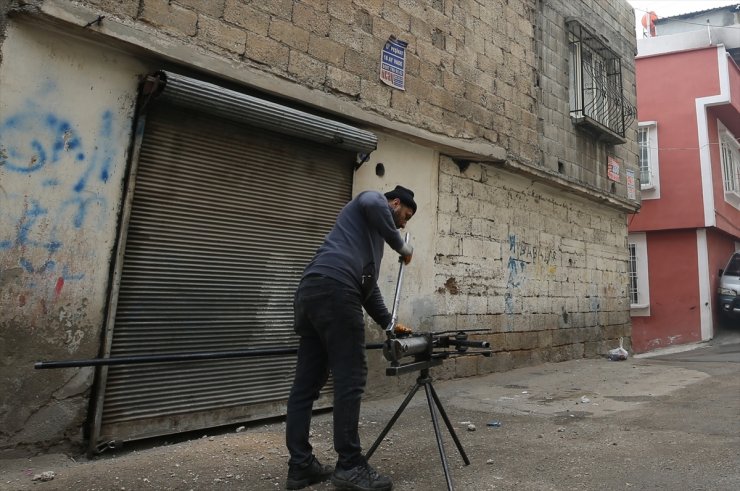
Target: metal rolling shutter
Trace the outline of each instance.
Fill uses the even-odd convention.
[[[186,110],[162,103],[150,111],[140,150],[109,356],[183,352],[197,352],[297,345],[292,329],[292,296],[303,269],[351,195],[354,153],[329,146]],[[185,431],[283,414],[293,375],[294,355],[173,363],[112,366],[108,368],[98,440],[133,439]]]
[[[154,97],[159,101],[205,114],[209,114],[258,127],[285,135],[293,136],[338,148],[343,148],[354,152],[369,153],[376,149],[377,137],[373,133],[315,115],[304,112],[199,80],[170,72],[161,71],[151,77],[155,84],[152,88]]]

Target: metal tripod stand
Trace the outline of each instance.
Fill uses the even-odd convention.
[[[450,421],[432,384],[432,378],[429,373],[430,367],[442,364],[442,358],[433,358],[425,361],[419,361],[398,367],[391,367],[387,369],[387,375],[393,375],[417,369],[421,370],[415,385],[410,391],[400,406],[366,454],[368,460],[380,444],[409,403],[419,388],[424,387],[435,433],[438,448],[447,484],[447,490],[452,491],[453,487],[436,412],[435,404],[466,465],[471,464],[458,438]]]

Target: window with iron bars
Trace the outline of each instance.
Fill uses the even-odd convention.
[[[621,60],[602,40],[577,21],[573,20],[567,22],[569,53],[569,75],[570,115],[575,123],[589,126],[599,131],[605,139],[614,144],[626,143],[625,132],[636,116],[636,110],[623,96],[621,68]]]
[[[638,282],[637,261],[636,244],[632,243],[628,244],[629,250],[629,288],[630,304],[638,304],[639,299],[638,290]]]
[[[638,146],[639,152],[638,157],[640,172],[640,179],[641,185],[650,186],[651,184],[651,162],[650,139],[650,128],[646,127],[640,127],[638,130]]]
[[[641,200],[660,199],[660,174],[657,123],[656,121],[642,121],[638,123],[637,133],[638,153],[638,164],[640,175]]]
[[[650,305],[647,246],[647,237],[645,233],[630,233],[628,237],[628,289],[630,305],[630,311],[632,316],[650,316]]]
[[[721,139],[721,154],[723,181],[723,185],[725,193],[732,193],[740,196],[740,145],[729,132],[725,132]]]

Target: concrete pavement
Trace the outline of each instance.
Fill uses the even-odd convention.
[[[674,349],[622,361],[600,359],[578,360],[519,369],[487,376],[433,383],[471,464],[465,466],[444,425],[441,430],[454,489],[594,490],[651,489],[740,490],[740,331],[722,333],[710,342],[692,346],[686,351]],[[271,490],[284,488],[287,455],[283,445],[283,421],[248,426],[239,432],[233,427],[177,438],[128,444],[121,451],[92,460],[58,454],[0,461],[0,490],[130,490],[147,489],[192,490],[230,489]],[[393,477],[396,490],[443,490],[447,487],[424,391],[419,390],[370,461],[374,466]],[[364,448],[368,449],[400,404],[404,396],[364,402],[361,427]],[[316,453],[323,462],[332,463],[331,413],[321,413],[314,418],[313,441]],[[55,475],[47,482],[32,479],[47,470]],[[330,484],[320,484],[312,489],[333,489]]]

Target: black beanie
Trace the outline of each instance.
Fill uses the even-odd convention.
[[[415,214],[417,210],[417,205],[414,200],[414,192],[402,186],[397,185],[394,190],[385,193],[385,197],[389,200],[392,200],[397,198],[405,205],[412,209]]]

